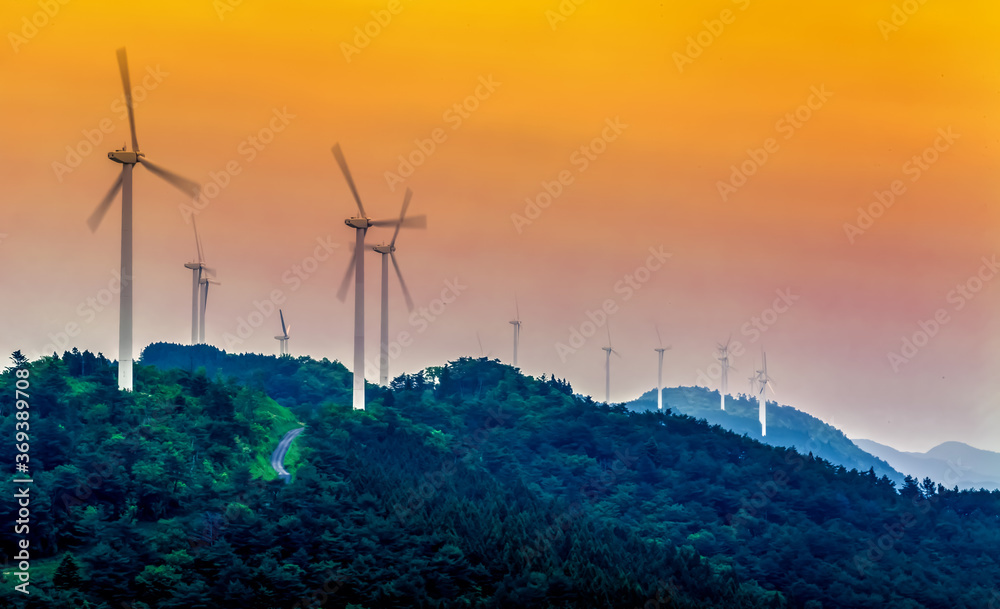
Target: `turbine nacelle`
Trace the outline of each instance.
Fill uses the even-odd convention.
[[[128,151],[124,149],[114,151],[108,153],[108,158],[113,161],[122,164],[134,165],[140,163],[140,158],[146,156],[142,153],[137,151]]]
[[[371,249],[376,252],[382,254],[392,254],[396,249],[394,245],[389,245],[381,244],[377,245],[371,246]]]
[[[369,218],[359,217],[349,218],[345,220],[345,224],[353,228],[358,229],[366,230],[372,226],[372,222]]]

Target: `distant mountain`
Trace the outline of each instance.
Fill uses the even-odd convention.
[[[935,447],[924,453],[899,451],[891,447],[867,439],[855,439],[855,443],[864,450],[886,461],[901,472],[919,479],[928,477],[950,489],[957,485],[959,489],[980,489],[995,490],[1000,489],[1000,453],[979,449],[960,442],[946,442]]]
[[[758,404],[742,395],[727,398],[726,411],[721,411],[719,392],[700,387],[663,388],[664,409],[669,408],[675,413],[691,416],[773,446],[793,447],[803,454],[811,453],[834,464],[864,472],[872,468],[879,477],[884,476],[901,485],[905,476],[884,460],[867,452],[849,439],[838,429],[808,414],[788,406],[767,405],[768,435],[762,438],[758,414]],[[652,390],[625,405],[633,411],[657,410],[656,391]]]

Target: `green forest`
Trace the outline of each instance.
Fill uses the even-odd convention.
[[[28,362],[19,357],[0,376],[0,461],[15,463],[15,368],[29,370],[32,498],[30,595],[15,591],[12,577],[5,575],[0,606],[27,608],[234,608],[257,609],[431,607],[575,608],[704,607],[777,608],[1000,608],[1000,492],[962,491],[907,477],[901,485],[869,471],[848,470],[807,453],[768,445],[683,414],[635,411],[576,395],[566,381],[545,375],[535,379],[495,360],[465,358],[394,379],[388,388],[369,385],[367,411],[350,408],[350,374],[340,363],[307,358],[232,355],[210,348],[159,344],[148,347],[135,370],[135,392],[118,392],[113,361],[77,350]],[[266,462],[282,433],[303,426],[286,461],[292,483],[277,480]],[[14,552],[12,527],[4,526],[5,571],[10,571]],[[17,514],[16,499],[8,491],[0,499],[4,515]]]

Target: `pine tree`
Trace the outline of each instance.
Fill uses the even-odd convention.
[[[12,369],[22,368],[26,366],[29,362],[28,358],[24,356],[20,350],[15,350],[12,354],[10,358],[13,364]]]
[[[75,589],[79,587],[82,582],[79,572],[79,568],[72,553],[67,553],[57,568],[53,576],[53,586],[60,589]]]

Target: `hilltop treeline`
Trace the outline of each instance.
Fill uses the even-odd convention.
[[[38,512],[31,539],[37,558],[33,594],[27,598],[5,589],[4,598],[26,607],[203,607],[721,607],[989,607],[1000,579],[1000,493],[961,492],[909,479],[900,487],[873,472],[849,471],[790,449],[774,448],[682,415],[633,412],[580,399],[562,379],[526,377],[495,361],[465,359],[394,380],[390,388],[371,388],[366,412],[350,409],[346,371],[338,364],[288,358],[261,359],[239,374],[227,363],[208,376],[207,367],[172,369],[137,366],[135,392],[118,393],[111,364],[98,358],[85,368],[77,364],[86,354],[69,353],[29,363],[33,386],[32,427]],[[280,402],[307,426],[297,441],[301,457],[292,484],[259,481],[250,466],[269,431],[257,413],[274,411],[268,383],[280,376],[293,379]],[[0,375],[0,393],[13,394],[12,373]],[[7,437],[14,432],[9,408],[0,422]],[[0,458],[14,462],[8,442],[0,445]],[[14,513],[10,496],[0,499],[4,513]]]

